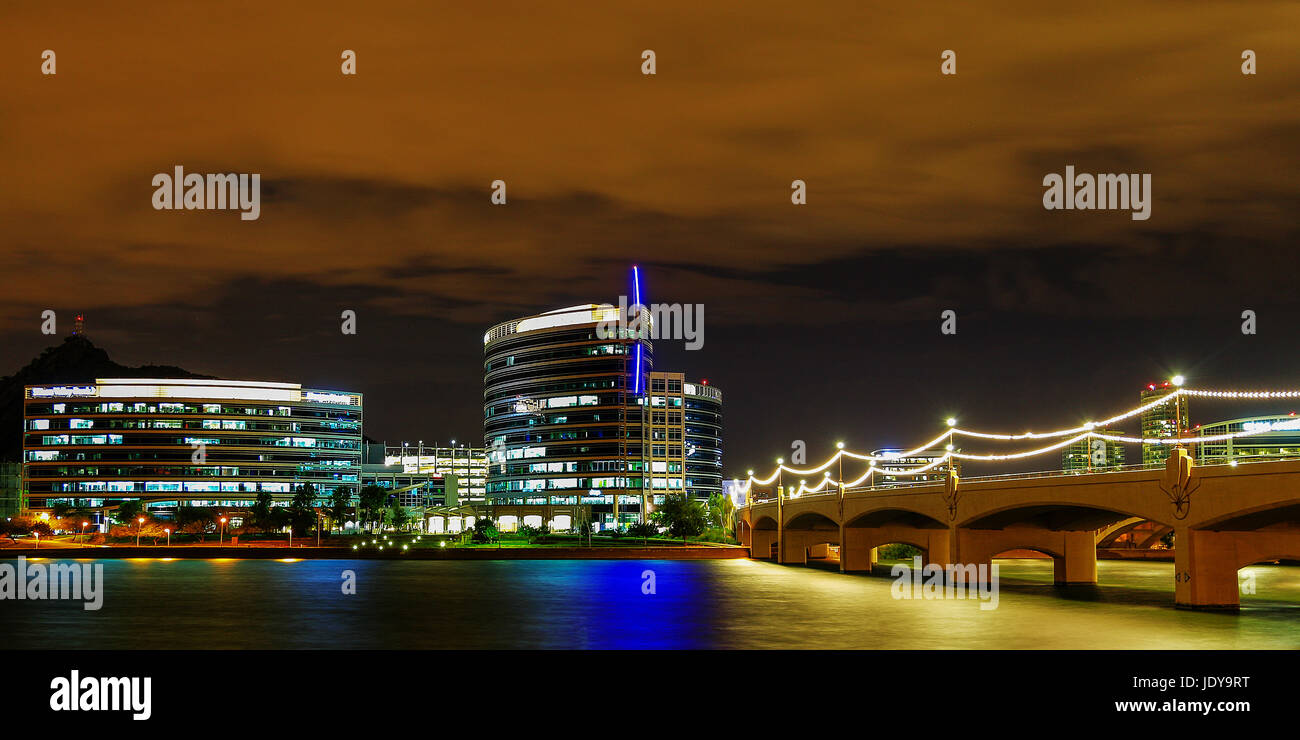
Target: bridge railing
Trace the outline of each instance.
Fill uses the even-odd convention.
[[[1166,467],[1164,462],[1154,463],[1138,463],[1105,467],[1091,470],[1050,470],[961,477],[962,483],[1008,481],[1012,480],[1078,476],[1085,475],[1101,475],[1159,469]],[[850,487],[846,489],[846,493],[879,492],[927,486],[942,485],[943,479],[916,481],[893,481],[879,485]],[[1238,458],[1234,461],[1227,461],[1196,465],[1197,469],[1231,467],[1276,462],[1300,460],[1300,455],[1251,458]],[[817,492],[807,492],[794,496],[788,496],[787,500],[839,496],[839,488],[829,487],[825,490]],[[772,502],[776,500],[774,496],[752,499],[747,505]]]

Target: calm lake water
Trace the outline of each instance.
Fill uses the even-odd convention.
[[[985,649],[1058,648],[1181,649],[1300,648],[1300,567],[1254,566],[1257,594],[1244,596],[1241,614],[1202,613],[1173,609],[1173,564],[1099,561],[1101,587],[1061,589],[1051,586],[1051,560],[999,560],[1002,578],[998,609],[981,611],[978,600],[898,600],[891,597],[892,579],[751,561],[322,561],[104,560],[105,596],[101,611],[83,611],[80,602],[0,601],[0,641],[5,647],[38,649],[515,648],[978,648]],[[341,573],[355,571],[357,594],[343,595]],[[655,595],[642,594],[643,572],[654,571]]]

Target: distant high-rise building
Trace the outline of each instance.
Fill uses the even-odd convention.
[[[686,490],[692,497],[706,498],[715,493],[723,493],[722,440],[722,392],[704,380],[699,383],[684,383],[685,412],[685,450]]]
[[[628,315],[612,304],[585,304],[504,322],[493,327],[484,335],[484,445],[487,451],[486,502],[503,505],[588,505],[598,528],[622,526],[638,520],[674,492],[702,498],[721,491],[721,392],[706,383],[687,383],[682,372],[654,371],[651,311],[634,301]]]
[[[1148,409],[1141,414],[1141,430],[1143,438],[1150,438],[1186,436],[1190,427],[1189,422],[1188,399],[1185,395]],[[1144,465],[1163,464],[1167,459],[1172,445],[1156,444],[1143,444],[1142,459]],[[1140,396],[1140,403],[1144,405],[1174,392],[1177,388],[1167,381],[1159,384],[1151,384],[1142,390]]]
[[[619,328],[615,336],[601,336],[600,325],[619,320],[619,309],[609,304],[584,304],[497,324],[484,336],[484,446],[488,449],[487,500],[499,504],[591,504],[595,523],[603,528],[624,525],[640,518],[641,486],[651,452],[642,438],[642,416],[653,359],[648,327],[639,332]]]
[[[1064,448],[1062,455],[1062,469],[1068,471],[1101,471],[1122,466],[1125,462],[1125,447],[1120,443],[1094,438],[1085,438],[1075,442]],[[1096,432],[1119,436],[1124,435],[1122,431],[1107,429],[1097,429]]]

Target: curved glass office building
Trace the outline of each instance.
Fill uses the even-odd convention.
[[[356,493],[360,483],[362,444],[362,395],[357,393],[306,389],[295,383],[184,379],[100,379],[89,385],[26,386],[24,396],[23,483],[32,509],[61,503],[90,508],[113,505],[124,500],[142,500],[148,508],[165,509],[181,505],[250,506],[260,492],[270,492],[274,500],[289,501],[298,486],[313,483],[323,501],[340,485]]]
[[[715,493],[721,494],[723,477],[722,460],[722,392],[705,381],[699,383],[684,383],[686,449],[685,454],[686,489],[693,497],[706,498]]]
[[[639,330],[619,321],[619,309],[609,304],[585,304],[505,322],[492,327],[484,336],[484,439],[488,454],[487,500],[496,503],[527,504],[590,504],[598,524],[626,523],[638,519],[650,445],[642,445],[642,405],[653,360],[647,314]]]

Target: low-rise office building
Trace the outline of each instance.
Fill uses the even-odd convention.
[[[263,491],[279,502],[288,502],[299,487],[311,484],[323,503],[340,486],[355,495],[360,486],[362,443],[362,395],[354,392],[307,389],[296,383],[185,379],[98,379],[95,383],[80,385],[26,386],[24,396],[22,483],[33,510],[61,503],[83,508],[107,508],[128,500],[141,501],[147,509],[168,510],[180,506],[250,506]]]

